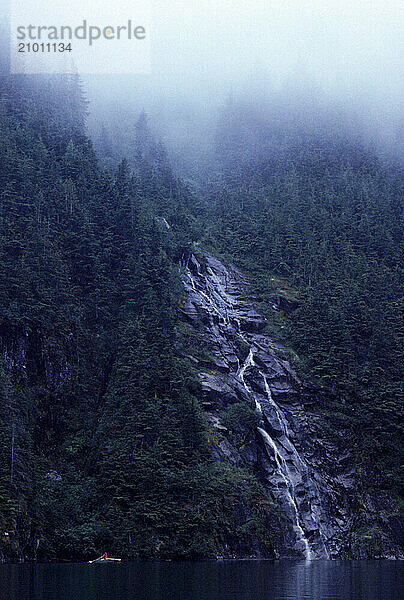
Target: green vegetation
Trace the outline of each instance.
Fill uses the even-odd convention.
[[[143,114],[133,132],[131,167],[123,160],[115,171],[101,170],[89,139],[82,133],[87,107],[77,77],[1,77],[0,82],[0,337],[2,357],[0,376],[0,551],[5,557],[89,557],[106,549],[124,556],[214,556],[229,544],[242,553],[251,549],[253,535],[271,553],[269,510],[262,488],[248,472],[211,461],[206,425],[193,392],[196,387],[195,375],[177,350],[187,345],[179,319],[183,290],[177,267],[181,256],[200,235],[196,214],[197,204],[183,184],[172,174],[163,148],[153,141]]]
[[[6,557],[88,557],[106,550],[125,556],[215,556],[227,547],[246,555],[257,542],[271,556],[278,529],[278,513],[251,472],[212,460],[210,449],[221,433],[210,431],[198,403],[196,373],[185,358],[188,353],[209,364],[209,355],[201,342],[180,320],[183,292],[177,265],[195,242],[236,263],[249,274],[275,340],[285,344],[284,353],[301,374],[306,374],[335,395],[322,417],[325,436],[347,434],[354,449],[361,480],[359,494],[373,489],[391,495],[395,511],[400,491],[400,444],[402,433],[402,242],[403,173],[400,169],[387,166],[363,147],[331,138],[290,137],[278,145],[262,143],[263,152],[251,154],[234,122],[221,121],[211,183],[196,182],[195,189],[206,189],[205,198],[196,198],[172,171],[164,148],[151,137],[144,113],[125,142],[127,160],[117,161],[104,129],[98,143],[102,168],[84,129],[87,106],[77,77],[0,77],[0,552]],[[257,418],[252,409],[238,402],[220,415],[233,442],[240,445],[255,428]],[[286,315],[271,308],[277,295],[297,304]],[[365,530],[363,543],[378,549],[380,542]]]
[[[204,242],[215,253],[235,262],[249,274],[269,323],[269,334],[293,349],[292,365],[339,397],[339,413],[323,415],[337,431],[342,425],[354,444],[364,489],[386,490],[397,499],[403,481],[401,448],[403,415],[403,345],[403,312],[402,283],[403,279],[402,208],[404,181],[402,169],[393,165],[388,166],[358,143],[343,141],[332,135],[317,138],[310,136],[279,137],[267,144],[261,140],[263,149],[254,161],[247,162],[249,140],[242,114],[235,122],[230,106],[228,117],[224,116],[218,134],[218,159],[222,175],[220,184],[207,184],[211,215]],[[274,312],[271,299],[277,296],[298,301],[298,308],[286,313]]]

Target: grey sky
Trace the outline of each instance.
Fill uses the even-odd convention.
[[[233,84],[236,78],[249,79],[258,73],[266,73],[275,83],[293,77],[302,71],[327,90],[338,93],[343,89],[347,93],[367,93],[381,97],[400,98],[403,90],[404,70],[404,3],[397,0],[373,1],[345,0],[155,0],[153,47],[153,75],[168,84],[197,88],[202,85]]]
[[[346,106],[352,106],[371,123],[382,123],[385,130],[395,128],[403,113],[404,69],[404,1],[394,0],[155,0],[152,27],[152,73],[148,76],[135,76],[124,79],[111,77],[110,92],[114,102],[131,103],[131,95],[153,113],[152,102],[183,102],[186,98],[202,105],[221,101],[230,91],[249,90],[252,95],[261,90],[271,93],[284,86],[298,88],[307,84]],[[94,82],[90,97],[95,103],[100,91]],[[133,10],[133,4],[128,1],[128,14]]]

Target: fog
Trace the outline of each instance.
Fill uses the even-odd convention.
[[[85,76],[85,82],[91,110],[90,129],[95,135],[102,119],[126,126],[131,120],[130,115],[145,109],[158,133],[170,147],[181,146],[187,138],[202,145],[214,123],[213,113],[231,98],[257,108],[264,115],[270,115],[271,111],[295,114],[300,109],[300,118],[314,122],[326,110],[332,110],[334,121],[342,114],[341,120],[381,147],[393,148],[401,152],[403,144],[404,20],[404,4],[397,0],[384,1],[334,0],[203,0],[155,0],[151,32],[151,71],[149,75]],[[131,11],[131,4],[128,0],[128,15]]]

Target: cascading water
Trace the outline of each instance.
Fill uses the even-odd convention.
[[[277,466],[278,472],[285,484],[286,496],[289,504],[292,509],[292,513],[295,526],[295,530],[297,534],[304,546],[306,559],[311,560],[311,553],[309,543],[301,526],[298,509],[294,495],[294,488],[286,462],[285,458],[280,454],[275,443],[266,431],[262,427],[257,427],[267,445],[272,448]]]
[[[228,268],[212,257],[207,256],[207,263],[203,271],[194,255],[189,255],[183,265],[183,282],[189,294],[186,311],[189,319],[202,321],[207,342],[216,358],[217,363],[227,374],[225,378],[219,374],[209,375],[217,384],[230,386],[234,391],[236,397],[242,397],[254,408],[259,419],[257,430],[257,441],[261,439],[261,450],[266,458],[263,464],[267,479],[263,482],[269,493],[280,506],[290,527],[288,547],[294,552],[303,554],[308,559],[315,557],[327,557],[327,541],[330,536],[320,485],[321,476],[313,470],[294,441],[295,431],[291,425],[288,411],[281,407],[274,396],[284,393],[285,383],[292,375],[285,371],[285,364],[277,359],[274,350],[276,344],[261,332],[266,323],[253,307],[254,300],[248,290],[248,283],[242,273],[233,267]],[[247,344],[248,350],[247,358],[242,350]]]
[[[280,449],[265,429],[265,424],[262,417],[262,410],[261,403],[254,397],[257,412],[261,417],[259,426],[257,429],[261,435],[266,445],[273,454],[277,468],[277,472],[283,482],[287,501],[291,509],[291,513],[294,524],[294,529],[299,540],[302,544],[304,548],[304,553],[307,560],[311,559],[310,545],[300,523],[299,513],[295,497],[295,491],[293,481],[285,457]],[[284,435],[289,436],[289,431],[285,417],[281,412],[272,398],[271,392],[265,374],[259,371],[264,381],[268,398],[275,411],[279,424],[282,428]],[[240,370],[238,376],[248,394],[250,390],[244,380],[244,374],[249,367],[255,366],[253,352],[253,348],[251,347],[247,358]],[[303,464],[303,462],[297,452],[293,447],[297,460]]]

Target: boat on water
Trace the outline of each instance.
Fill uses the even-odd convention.
[[[88,561],[88,564],[103,563],[117,562],[121,562],[121,560],[120,558],[116,558],[108,557],[106,553],[100,557],[93,560]]]

